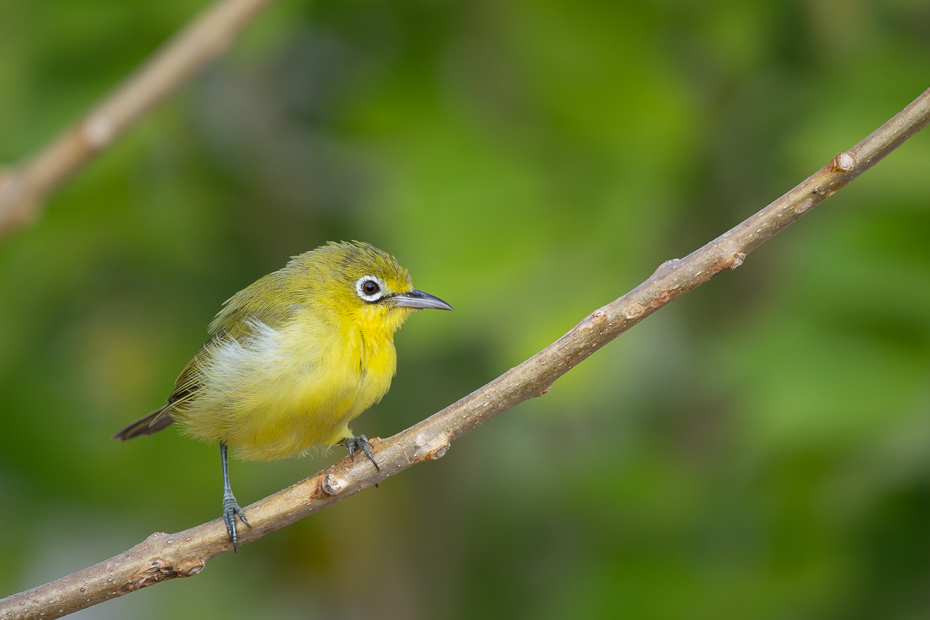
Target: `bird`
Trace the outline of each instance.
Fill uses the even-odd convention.
[[[112,439],[123,440],[156,433],[178,422],[184,435],[220,445],[223,481],[223,520],[234,551],[239,540],[236,519],[251,528],[231,489],[228,471],[228,449],[240,461],[268,461],[297,456],[343,444],[352,458],[359,449],[379,468],[368,439],[349,430],[348,423],[386,395],[396,371],[396,353],[393,336],[410,315],[420,309],[454,310],[446,301],[413,288],[410,274],[390,255],[365,242],[333,242],[291,258],[284,268],[264,276],[226,301],[209,327],[210,338],[182,370],[164,406],[120,429]]]

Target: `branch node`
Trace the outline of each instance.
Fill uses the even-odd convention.
[[[671,259],[664,262],[657,268],[652,277],[657,277],[662,273],[667,271],[674,267],[675,264],[679,262],[680,259],[674,258],[676,259]]]
[[[87,118],[82,127],[85,140],[89,148],[93,151],[101,150],[109,144],[115,136],[115,132],[112,123],[102,114],[97,113]]]
[[[831,170],[835,172],[845,173],[852,172],[855,168],[857,164],[856,157],[848,151],[839,153],[833,158],[831,165]]]
[[[0,232],[7,228],[11,229],[26,225],[36,218],[35,210],[36,200],[34,195],[26,195],[22,174],[10,168],[0,170]]]
[[[799,204],[795,209],[795,214],[801,215],[805,213],[815,206],[813,198],[808,197]],[[812,193],[816,194],[816,191]]]
[[[419,460],[437,460],[443,457],[451,445],[452,435],[446,432],[440,434],[431,440],[423,432],[416,435],[415,443],[418,452],[422,451],[423,455]]]
[[[658,308],[668,302],[671,298],[671,294],[669,290],[664,290],[655,297],[650,301],[650,307],[654,308]]]
[[[645,309],[640,303],[635,303],[625,308],[623,312],[623,316],[627,319],[631,320],[636,318],[640,316],[644,313]]]
[[[337,495],[343,491],[348,485],[348,481],[340,477],[330,474],[326,474],[321,478],[319,485],[320,490],[324,496],[332,496]]]
[[[711,267],[710,272],[711,277],[725,270],[734,270],[742,264],[747,254],[743,252],[731,252],[727,257],[718,261]]]
[[[165,580],[181,577],[187,577],[195,575],[202,571],[205,565],[205,560],[201,557],[175,563],[171,562],[162,558],[155,558],[151,560],[134,574],[121,582],[117,588],[118,594],[125,594]]]

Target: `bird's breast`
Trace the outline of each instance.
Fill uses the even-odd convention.
[[[237,457],[246,460],[272,460],[304,453],[317,446],[328,447],[345,437],[347,423],[384,396],[396,369],[396,355],[392,338],[361,330],[357,325],[337,326],[311,322],[294,323],[277,330],[256,321],[249,336],[239,339],[224,339],[213,346],[199,369],[201,386],[197,398],[176,417],[190,434],[206,439],[224,441],[233,448]]]

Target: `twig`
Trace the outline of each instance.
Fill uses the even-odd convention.
[[[32,221],[37,215],[45,199],[71,175],[137,122],[154,106],[176,91],[200,70],[224,52],[243,29],[271,0],[220,0],[206,9],[170,40],[145,63],[85,116],[43,149],[18,167],[0,171],[0,236]]]
[[[836,155],[829,164],[764,209],[685,258],[664,263],[647,281],[617,300],[593,312],[555,343],[471,394],[420,423],[388,439],[373,441],[380,472],[365,459],[343,460],[305,480],[244,509],[253,528],[240,530],[240,544],[246,544],[329,506],[420,462],[443,457],[452,441],[522,401],[547,393],[554,381],[598,349],[669,302],[695,288],[723,270],[738,268],[748,253],[812,209],[891,152],[930,121],[930,89],[892,119],[852,149]],[[176,534],[156,533],[137,546],[106,561],[53,582],[0,600],[0,618],[55,618],[164,580],[198,574],[210,559],[231,549],[223,522],[218,519]]]

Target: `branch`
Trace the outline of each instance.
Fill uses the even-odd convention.
[[[220,0],[205,10],[170,40],[143,65],[86,115],[38,153],[16,168],[0,170],[0,236],[33,221],[46,198],[75,172],[146,115],[152,108],[177,90],[203,68],[223,53],[236,37],[271,0]]]
[[[645,282],[617,300],[593,312],[553,344],[471,394],[416,425],[388,439],[373,441],[380,472],[365,459],[344,459],[313,476],[245,508],[252,528],[240,530],[240,544],[245,544],[306,517],[421,462],[443,457],[452,441],[522,401],[547,393],[555,380],[622,333],[669,302],[689,292],[721,271],[739,267],[747,254],[806,213],[891,152],[930,121],[930,89],[888,122],[849,151],[837,154],[830,163],[773,203],[685,258],[667,261]],[[168,579],[195,575],[215,556],[232,550],[221,518],[176,534],[155,533],[134,548],[103,562],[53,582],[0,600],[0,618],[55,618]]]

